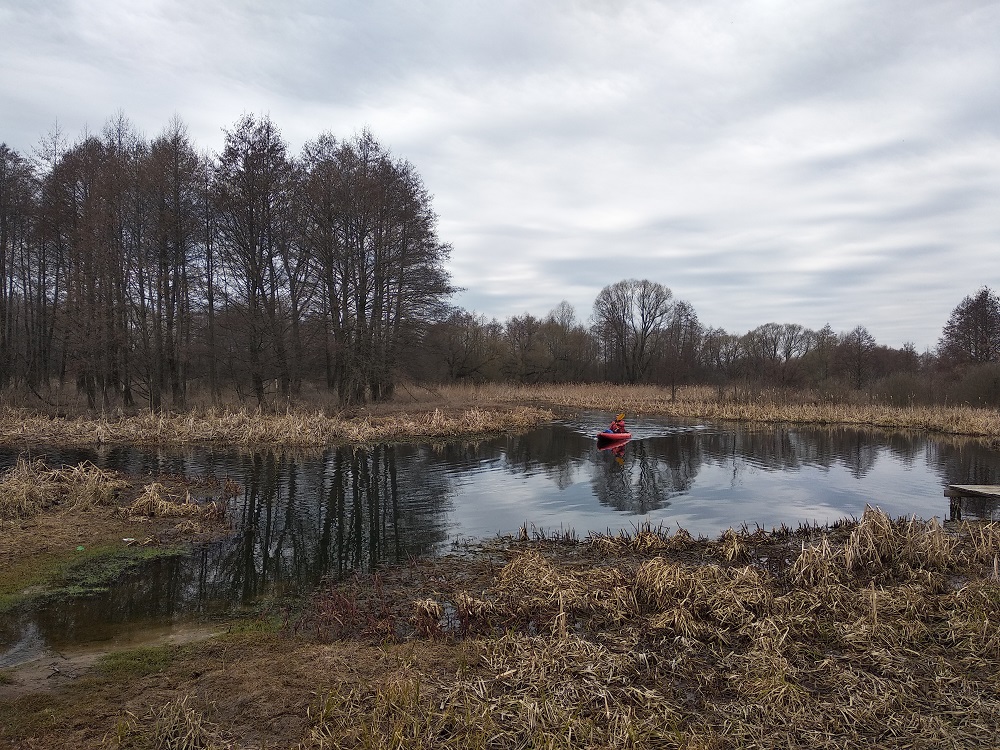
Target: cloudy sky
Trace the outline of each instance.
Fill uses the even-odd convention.
[[[864,324],[881,344],[933,348],[953,307],[983,286],[1000,287],[1000,2],[918,0],[451,0],[0,0],[0,140],[27,156],[56,125],[71,142],[122,112],[148,139],[157,136],[175,115],[183,120],[199,150],[220,151],[226,129],[244,113],[271,116],[294,152],[324,131],[349,138],[366,126],[396,155],[413,162],[435,199],[442,240],[454,245],[450,267],[462,307],[500,320],[527,312],[541,317],[566,299],[585,323],[600,288],[625,278],[650,278],[693,305],[703,323],[739,334],[769,321],[845,331]]]

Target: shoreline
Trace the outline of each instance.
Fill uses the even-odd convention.
[[[882,405],[819,402],[805,394],[798,397],[717,400],[707,388],[682,389],[672,401],[666,388],[597,385],[553,386],[479,386],[443,388],[424,398],[375,405],[346,412],[300,407],[278,415],[243,409],[193,411],[180,414],[141,413],[116,417],[90,416],[52,417],[37,410],[8,407],[0,411],[0,444],[11,446],[50,443],[71,446],[128,444],[145,445],[184,445],[203,444],[254,447],[282,446],[303,448],[472,437],[524,431],[557,418],[557,413],[578,410],[606,411],[610,416],[623,410],[630,418],[637,415],[765,425],[782,424],[853,427],[886,431],[914,431],[933,434],[1000,440],[1000,415],[996,410],[970,407],[898,407]]]
[[[574,541],[497,539],[470,556],[457,555],[355,576],[321,587],[301,610],[265,612],[206,639],[114,651],[71,678],[39,682],[9,671],[0,703],[0,747],[42,747],[58,740],[83,749],[164,747],[163,736],[199,736],[202,749],[322,750],[333,747],[521,748],[528,747],[694,748],[992,746],[1000,740],[1000,695],[995,678],[1000,638],[990,625],[1000,618],[994,562],[1000,550],[1000,526],[963,524],[949,528],[870,510],[859,520],[777,533],[730,532],[713,541],[653,530]]]

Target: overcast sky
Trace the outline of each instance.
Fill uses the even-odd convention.
[[[441,239],[453,245],[450,267],[461,307],[498,319],[526,313],[542,316],[566,299],[585,323],[601,287],[629,277],[660,282],[693,305],[702,323],[740,334],[768,321],[845,331],[864,324],[880,344],[933,348],[953,307],[984,285],[1000,289],[1000,1],[674,0],[489,0],[283,0],[0,0],[0,140],[27,156],[56,125],[72,143],[122,112],[148,139],[159,135],[175,115],[183,119],[197,148],[215,153],[241,114],[270,115],[294,153],[322,131],[349,138],[366,126],[397,156],[413,162],[434,197]]]

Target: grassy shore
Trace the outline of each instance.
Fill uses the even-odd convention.
[[[833,402],[813,393],[764,392],[738,398],[727,396],[720,399],[715,389],[704,387],[681,388],[672,400],[669,389],[647,386],[558,385],[554,386],[486,386],[470,390],[470,397],[496,403],[537,403],[553,408],[598,410],[612,415],[624,410],[627,414],[748,423],[842,425],[891,430],[913,430],[947,434],[1000,438],[1000,414],[994,409],[966,407],[900,407],[849,401]]]
[[[277,414],[239,408],[198,410],[182,414],[155,414],[144,412],[114,417],[85,415],[56,417],[27,409],[7,408],[0,410],[0,443],[10,445],[47,443],[67,445],[121,444],[170,445],[205,443],[248,447],[277,445],[302,448],[480,435],[525,430],[554,419],[557,413],[583,409],[606,412],[610,416],[622,410],[632,417],[638,415],[763,424],[845,425],[886,430],[913,430],[945,434],[1000,439],[1000,420],[995,410],[967,407],[897,407],[865,403],[827,401],[815,394],[759,393],[752,396],[720,398],[716,390],[699,386],[679,390],[673,399],[668,389],[650,386],[589,385],[513,386],[509,385],[453,386],[404,392],[394,401],[342,412],[326,404],[304,404]]]
[[[6,409],[0,413],[0,443],[11,445],[47,443],[65,445],[125,444],[152,445],[214,444],[247,447],[277,446],[306,448],[336,444],[367,444],[417,439],[435,439],[523,430],[551,420],[554,416],[550,410],[521,406],[487,409],[473,406],[446,411],[436,408],[414,411],[397,408],[391,415],[367,414],[329,417],[323,412],[294,411],[278,415],[245,411],[213,411],[176,415],[141,414],[116,418],[84,416],[54,419],[22,409]]]
[[[891,519],[872,509],[862,518],[825,529],[804,528],[768,534],[730,532],[713,541],[653,529],[577,541],[499,540],[469,553],[358,577],[321,589],[304,610],[242,623],[223,636],[182,646],[146,648],[108,656],[93,670],[66,684],[18,696],[15,673],[1,687],[0,747],[161,748],[322,750],[328,748],[880,748],[995,747],[1000,745],[1000,582],[997,577],[1000,526],[971,524],[945,529],[934,523]]]

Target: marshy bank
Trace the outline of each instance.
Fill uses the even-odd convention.
[[[0,748],[139,748],[526,747],[990,747],[1000,744],[999,530],[993,523],[929,523],[858,509],[859,520],[765,531],[744,527],[707,538],[655,525],[577,540],[572,532],[539,534],[530,526],[508,538],[456,547],[443,556],[356,570],[321,583],[306,603],[275,600],[239,617],[210,623],[225,633],[189,643],[112,650],[87,668],[33,682],[17,669],[0,670]],[[251,447],[298,435],[304,448],[332,440],[329,422],[383,423],[395,441],[437,422],[446,431],[434,446],[337,447],[312,476],[293,460],[287,484],[264,460],[248,463],[248,477],[260,467],[261,495],[244,485],[239,503],[264,519],[270,535],[245,535],[243,551],[272,565],[309,556],[292,514],[279,501],[319,488],[308,508],[326,510],[302,525],[320,538],[327,519],[355,518],[360,550],[410,516],[397,513],[416,486],[400,480],[406,451],[442,462],[449,481],[462,486],[460,468],[485,459],[502,467],[505,494],[514,497],[528,476],[548,475],[561,487],[585,473],[589,509],[601,491],[625,492],[624,477],[706,481],[709,470],[726,469],[734,445],[759,444],[764,456],[743,462],[751,476],[786,466],[803,476],[802,465],[824,472],[869,474],[877,452],[857,438],[845,459],[827,440],[813,447],[787,429],[777,441],[763,428],[751,427],[734,439],[689,425],[637,441],[621,464],[593,449],[593,430],[603,413],[625,408],[640,426],[648,415],[712,409],[712,393],[685,392],[676,402],[661,390],[580,388],[444,389],[427,402],[383,405],[364,414],[287,416],[287,428],[255,414],[218,416],[232,426],[216,431],[192,415],[130,423],[81,419],[77,445],[128,443],[152,445],[224,440]],[[164,449],[128,477],[110,471],[105,478],[116,486],[75,502],[64,489],[69,476],[92,471],[81,464],[58,470],[24,460],[21,488],[48,487],[41,502],[29,503],[27,489],[0,493],[17,500],[0,527],[0,545],[8,571],[22,564],[20,551],[48,547],[34,562],[50,562],[61,578],[78,548],[158,551],[226,526],[226,517],[209,524],[181,515],[131,517],[130,509],[206,505],[228,491],[224,482],[210,489],[146,471],[171,464]],[[446,443],[463,413],[502,414],[524,408],[531,424],[563,416],[540,443],[507,434],[500,462],[477,439],[472,447]],[[982,468],[975,456],[991,452],[989,432],[985,441],[953,440],[962,471]],[[896,435],[890,448],[904,462],[927,453]],[[938,500],[941,481],[959,481],[944,471],[920,480]],[[783,408],[817,406],[760,401],[760,423]],[[665,498],[680,507],[688,487],[664,482]],[[877,430],[878,413],[848,413],[863,430]],[[948,420],[927,421],[900,429],[940,432]],[[470,419],[471,434],[489,434],[491,419]],[[25,428],[8,446],[32,443]],[[578,420],[570,413],[587,407],[596,412]],[[52,593],[54,575],[35,582]],[[31,560],[8,579],[21,582]],[[437,484],[427,494],[446,497]]]
[[[892,431],[917,431],[1000,440],[1000,422],[996,409],[968,407],[896,406],[870,402],[857,393],[854,398],[837,400],[812,392],[764,391],[722,394],[712,387],[680,387],[672,398],[670,388],[603,384],[575,385],[486,385],[404,390],[392,401],[344,410],[325,402],[295,404],[280,412],[249,411],[238,404],[218,409],[200,409],[181,414],[156,414],[144,411],[116,416],[95,416],[84,411],[70,415],[13,407],[0,410],[0,443],[10,445],[50,444],[71,445],[123,444],[148,445],[210,444],[249,447],[274,446],[307,448],[339,444],[373,444],[383,442],[444,439],[526,430],[576,410],[604,411],[610,416],[618,412],[693,420],[769,424],[838,425]]]
[[[30,600],[85,595],[101,589],[157,556],[179,554],[182,547],[227,532],[224,501],[237,490],[209,479],[201,481],[175,477],[137,479],[87,463],[55,469],[38,460],[19,459],[14,466],[0,475],[0,615]]]
[[[860,518],[822,528],[807,526],[775,532],[730,531],[713,540],[652,528],[579,540],[503,539],[458,554],[323,585],[302,610],[273,612],[207,641],[114,654],[67,685],[0,702],[0,745],[27,749],[69,744],[81,748],[332,748],[336,747],[513,748],[539,747],[692,748],[994,747],[1000,742],[1000,630],[1000,582],[997,577],[1000,529],[996,524],[941,524],[889,517],[871,508]]]

